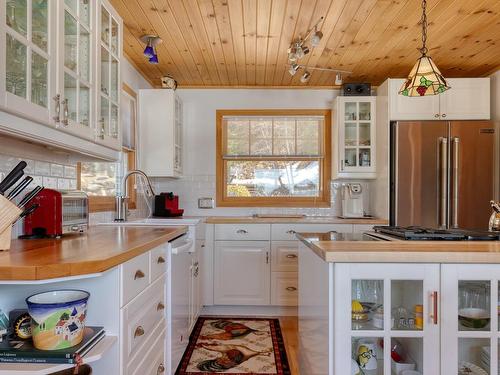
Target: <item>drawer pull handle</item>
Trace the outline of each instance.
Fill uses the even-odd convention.
[[[158,367],[157,371],[157,375],[162,374],[165,372],[165,368],[162,362]]]
[[[141,270],[137,270],[134,276],[134,280],[140,279],[145,277],[145,275]]]
[[[136,338],[144,335],[145,333],[145,332],[142,326],[138,326],[135,331],[134,334],[134,338]]]
[[[157,260],[157,264],[161,264],[165,263],[165,259],[161,256],[159,256]]]
[[[160,311],[165,309],[165,305],[161,302],[159,302],[157,306],[157,311]]]
[[[285,258],[292,259],[296,259],[298,256],[295,254],[289,254],[285,256],[287,257]]]
[[[296,231],[294,230],[289,230],[285,233],[290,234],[296,234]]]
[[[292,292],[292,291],[296,291],[298,289],[295,287],[287,287],[286,290]]]
[[[240,229],[236,231],[238,232],[236,233],[241,234],[246,234],[249,232],[243,229]]]

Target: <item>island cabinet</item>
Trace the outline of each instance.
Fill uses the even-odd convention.
[[[463,373],[499,374],[499,302],[500,264],[447,264],[438,262],[428,263],[374,263],[373,256],[364,262],[348,263],[327,262],[307,245],[301,243],[299,263],[299,362],[303,373],[314,374],[344,375],[364,363],[363,374],[397,375],[406,369],[413,369],[424,375],[455,375]],[[474,370],[476,365],[485,371],[459,372],[465,368]],[[464,255],[464,259],[474,259],[476,254],[470,253]],[[413,259],[422,258],[422,253],[414,253]],[[358,251],[358,255],[363,257],[363,251]]]

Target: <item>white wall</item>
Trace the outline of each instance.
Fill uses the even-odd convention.
[[[151,84],[144,78],[125,57],[122,62],[122,81],[135,90],[152,88]]]
[[[216,110],[231,109],[324,109],[333,108],[333,101],[338,94],[338,90],[286,89],[180,89],[176,91],[184,103],[184,177],[178,180],[170,179],[155,179],[156,191],[172,191],[180,196],[180,206],[186,210],[187,215],[245,215],[257,212],[303,213],[319,215],[326,215],[339,214],[338,201],[335,194],[332,194],[333,208],[292,209],[252,208],[219,208],[208,210],[201,210],[197,208],[197,199],[201,197],[215,197]]]

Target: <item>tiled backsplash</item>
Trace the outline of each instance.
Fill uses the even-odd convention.
[[[193,176],[184,176],[180,179],[153,179],[154,187],[157,193],[164,192],[173,192],[179,196],[179,206],[185,210],[184,215],[193,216],[202,216],[225,215],[229,216],[259,214],[304,214],[312,216],[339,216],[341,212],[340,183],[336,182],[332,182],[331,187],[331,207],[310,208],[266,207],[261,208],[255,207],[241,207],[236,208],[226,207],[217,207],[213,209],[198,209],[198,198],[206,197],[215,198],[216,194],[216,179],[215,175],[197,175]],[[361,182],[366,192],[366,196],[369,197],[369,182]],[[365,209],[368,214],[368,202],[365,202]]]

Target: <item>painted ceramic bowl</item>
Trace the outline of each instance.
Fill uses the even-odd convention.
[[[82,341],[86,315],[87,303],[90,293],[80,290],[58,290],[32,295],[26,299],[29,313],[32,319],[32,336],[34,345],[37,349],[46,350],[56,350],[68,348],[77,345]]]
[[[458,311],[458,318],[461,325],[467,328],[476,329],[481,329],[486,327],[490,322],[489,311],[484,309],[478,308],[465,308]]]

